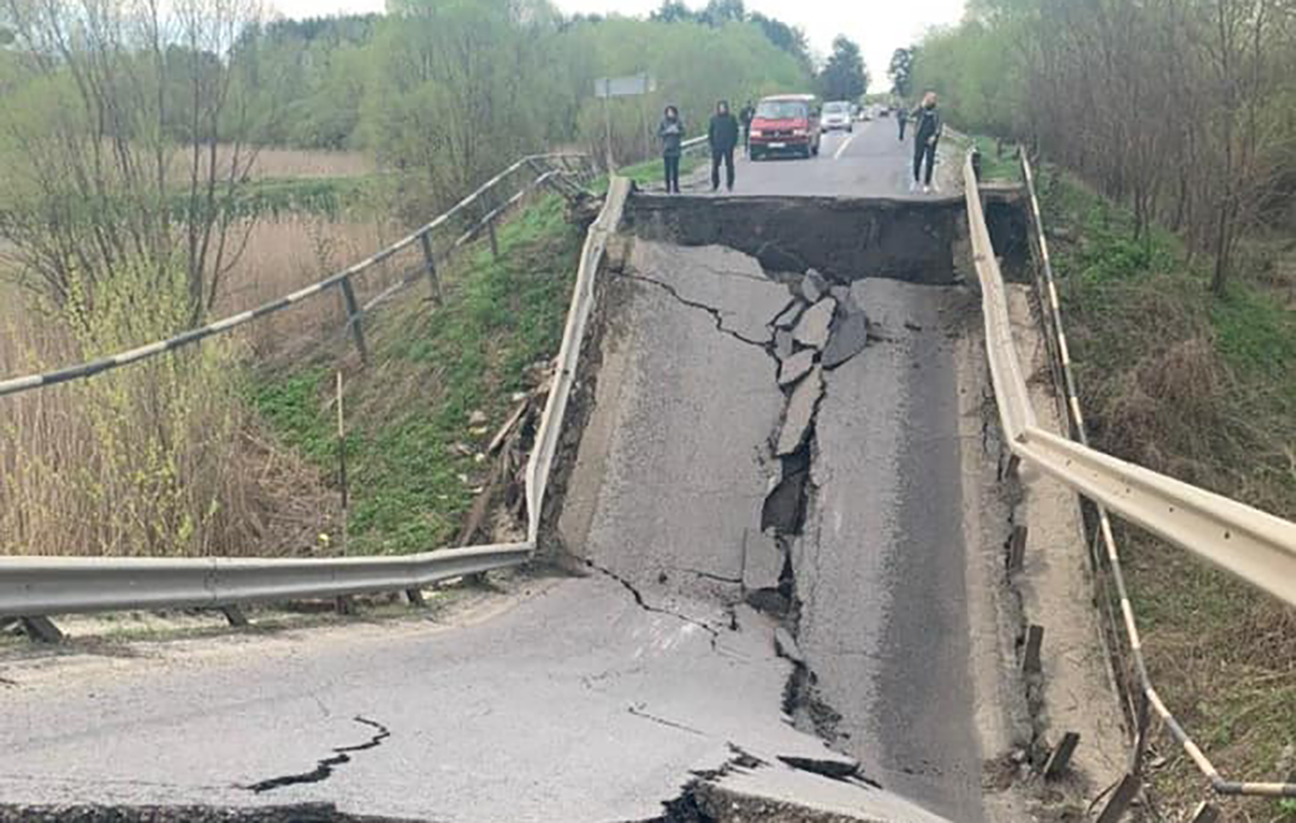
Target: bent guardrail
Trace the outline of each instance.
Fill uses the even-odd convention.
[[[528,536],[524,542],[442,550],[406,556],[322,559],[128,558],[0,557],[0,618],[28,618],[62,614],[134,609],[173,608],[219,608],[247,603],[307,598],[327,598],[388,591],[407,591],[437,581],[526,563],[537,547],[543,505],[594,296],[594,281],[606,251],[608,238],[617,228],[630,187],[628,180],[616,178],[597,219],[587,232],[560,352],[558,370],[542,417],[527,472]]]
[[[1048,295],[1040,295],[1051,317],[1066,388],[1068,415],[1081,443],[1038,428],[1013,344],[1003,282],[985,221],[970,150],[964,162],[964,180],[974,260],[984,299],[983,308],[988,357],[1002,425],[1012,454],[1054,477],[1097,505],[1100,531],[1117,590],[1124,625],[1146,710],[1153,710],[1218,794],[1296,797],[1296,783],[1226,781],[1175,718],[1151,684],[1109,517],[1111,511],[1292,605],[1296,605],[1296,524],[1090,448],[1078,399],[1030,163],[1022,153],[1023,171],[1030,199]],[[1132,770],[1109,803],[1109,811],[1119,814],[1137,791],[1139,765],[1147,739],[1146,721],[1142,721]]]

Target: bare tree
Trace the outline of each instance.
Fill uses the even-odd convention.
[[[143,265],[161,282],[182,274],[195,321],[215,303],[223,275],[234,265],[245,242],[247,226],[234,219],[232,205],[249,180],[256,155],[253,139],[258,127],[251,102],[258,91],[243,76],[252,57],[235,52],[242,31],[261,16],[255,0],[0,0],[14,38],[19,88],[0,99],[0,166],[9,196],[0,203],[0,230],[15,246],[27,282],[63,305],[78,290],[92,303],[93,290],[123,264]]]

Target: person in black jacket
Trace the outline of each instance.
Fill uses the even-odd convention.
[[[755,107],[753,102],[749,100],[740,113],[739,117],[742,128],[742,139],[745,155],[749,155],[751,125],[755,117]]]
[[[925,161],[925,176],[923,176],[923,192],[930,192],[938,140],[943,132],[943,124],[940,112],[937,108],[937,94],[929,90],[924,97],[920,106],[914,110],[910,116],[914,124],[914,160],[913,173],[915,185],[919,182]]]
[[[739,124],[737,118],[730,112],[728,102],[723,100],[717,104],[716,112],[709,124],[708,136],[712,154],[712,191],[718,191],[720,184],[720,168],[722,161],[725,166],[727,189],[732,192],[735,181],[734,154],[739,138]]]
[[[676,106],[670,105],[665,108],[664,115],[658,129],[658,136],[662,142],[666,192],[679,194],[680,165],[682,153],[682,142],[685,135],[685,128]]]
[[[927,173],[923,177],[923,192],[932,191],[932,168],[936,163],[936,142],[941,139],[941,133],[945,128],[945,123],[941,123],[941,113],[936,107],[936,92],[927,92],[923,97],[923,101],[910,116],[914,122],[914,185],[918,184],[919,172],[923,171],[923,162],[927,163]]]

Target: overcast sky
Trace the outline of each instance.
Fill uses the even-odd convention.
[[[841,33],[860,43],[876,89],[886,86],[885,71],[894,48],[913,43],[929,25],[957,22],[962,14],[964,0],[746,0],[747,8],[805,28],[815,51],[824,57],[829,51],[832,39]],[[382,11],[384,6],[383,0],[274,0],[275,7],[288,17],[316,16],[347,12]],[[646,15],[660,5],[660,0],[556,0],[556,5],[565,12],[602,13],[614,12],[629,15]],[[686,4],[695,8],[705,6],[705,0],[686,0]]]

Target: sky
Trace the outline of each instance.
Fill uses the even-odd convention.
[[[804,28],[816,53],[826,57],[836,34],[844,34],[860,44],[876,90],[888,85],[885,72],[895,48],[913,44],[928,26],[957,22],[962,15],[965,0],[746,0],[747,8]],[[383,11],[384,0],[274,0],[274,6],[287,17],[319,16],[347,12]],[[660,5],[660,0],[555,0],[557,6],[567,13],[619,13],[629,15],[646,15]],[[686,4],[695,8],[705,5],[705,0],[686,0]]]

